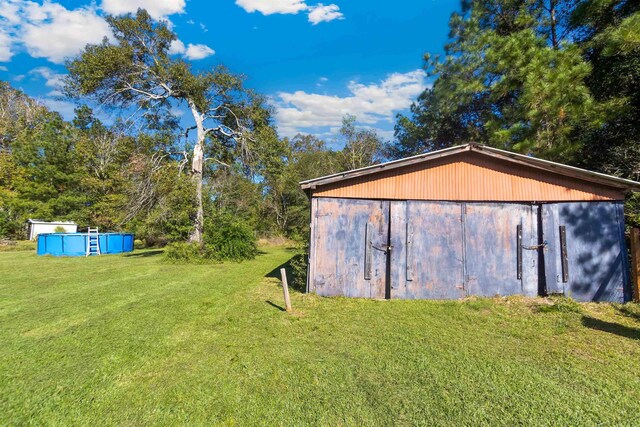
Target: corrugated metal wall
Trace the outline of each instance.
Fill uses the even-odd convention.
[[[453,299],[471,295],[488,296],[522,294],[535,297],[539,291],[558,292],[582,301],[626,301],[630,299],[624,232],[623,205],[619,202],[593,202],[544,204],[405,201],[382,201],[326,198],[313,198],[312,203],[312,226],[309,285],[311,291],[324,295],[340,295],[372,298]]]
[[[313,196],[368,199],[399,200],[491,201],[524,202],[624,200],[624,194],[622,190],[561,175],[484,156],[474,152],[464,152],[444,158],[360,177],[322,186],[312,192]]]

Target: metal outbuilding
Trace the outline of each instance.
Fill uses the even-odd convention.
[[[631,299],[628,258],[626,249],[623,206],[626,192],[640,189],[640,183],[479,145],[468,144],[413,157],[306,181],[300,183],[311,199],[311,227],[308,290],[326,296],[414,299],[454,299],[469,296],[564,294],[580,301],[627,301]]]

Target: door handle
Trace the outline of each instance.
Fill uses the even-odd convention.
[[[392,245],[384,246],[381,247],[371,244],[371,248],[372,246],[373,248],[383,252],[386,253],[389,251],[390,251],[394,248],[393,247]]]
[[[522,248],[526,250],[537,250],[543,248],[541,249],[546,249],[548,245],[548,242],[545,240],[542,244],[530,246],[521,245]]]

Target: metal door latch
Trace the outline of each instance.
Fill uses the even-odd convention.
[[[545,240],[542,244],[530,246],[521,245],[522,248],[526,250],[537,250],[543,248],[541,249],[546,249],[548,245],[548,242]]]
[[[383,246],[381,247],[371,244],[371,245],[373,248],[383,252],[386,253],[389,251],[391,251],[393,247],[392,245],[387,246]]]

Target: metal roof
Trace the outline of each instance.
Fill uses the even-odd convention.
[[[473,152],[513,163],[531,167],[582,180],[602,184],[620,189],[640,191],[640,182],[630,180],[545,160],[473,143],[462,145],[375,165],[334,174],[300,182],[301,188],[305,190],[312,190],[317,187],[368,175],[372,175],[381,172],[400,168],[410,165],[421,163],[426,163],[433,160],[465,152]]]
[[[62,225],[78,225],[74,222],[56,221],[46,221],[34,219],[28,219],[27,223],[36,224],[41,224]]]

